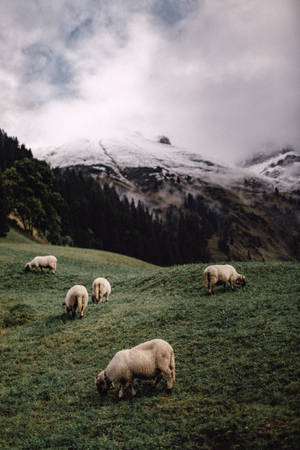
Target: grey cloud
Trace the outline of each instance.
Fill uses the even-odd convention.
[[[159,0],[152,3],[151,6],[150,11],[153,15],[158,17],[162,21],[168,25],[172,25],[176,24],[187,16],[195,11],[199,3],[197,0],[188,0],[183,2],[180,0],[169,0],[161,1]]]
[[[38,79],[45,79],[46,82],[53,84],[66,84],[70,82],[72,77],[70,65],[66,61],[63,56],[56,53],[46,45],[40,44],[33,44],[23,49],[22,51],[25,56],[24,69],[24,79],[26,83],[30,83]]]
[[[92,26],[93,22],[91,17],[88,17],[82,22],[78,25],[75,26],[73,30],[69,33],[68,39],[71,44],[83,38],[88,37],[92,34]]]

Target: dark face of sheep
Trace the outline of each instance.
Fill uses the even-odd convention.
[[[96,386],[96,387],[100,395],[106,394],[107,390],[105,386],[105,382],[103,381],[97,381],[95,382]]]
[[[64,307],[66,311],[67,312],[71,312],[72,310],[72,306],[66,306],[65,302],[62,302],[62,307]]]
[[[30,266],[28,262],[25,266],[25,271],[27,271],[25,272],[30,271]]]
[[[114,384],[107,379],[104,375],[104,372],[100,372],[96,378],[95,381],[96,387],[100,395],[106,394],[109,389],[114,389]]]
[[[245,277],[246,276],[240,275],[236,281],[236,283],[241,285],[244,286],[245,286],[246,282]]]
[[[107,392],[107,387],[104,378],[104,373],[102,372],[100,372],[96,378],[95,381],[96,387],[100,395],[101,395]]]
[[[96,301],[96,296],[94,295],[92,295],[92,302],[95,303]]]

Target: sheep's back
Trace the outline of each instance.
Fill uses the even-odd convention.
[[[228,281],[231,276],[236,272],[234,268],[230,265],[214,265],[212,266],[208,266],[204,271],[204,275],[206,275],[209,273],[218,280],[225,282]]]
[[[152,350],[131,349],[129,353],[127,354],[128,358],[128,365],[131,371],[135,377],[140,378],[145,378],[145,379],[154,377],[157,373],[157,357],[156,352],[150,351]]]

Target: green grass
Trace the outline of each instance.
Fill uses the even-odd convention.
[[[199,449],[299,449],[300,433],[299,393],[300,381],[299,331],[300,285],[300,264],[295,262],[251,263],[236,263],[237,270],[246,275],[248,282],[245,288],[237,288],[235,293],[217,286],[215,296],[209,297],[204,287],[202,274],[205,264],[198,264],[159,268],[125,256],[92,250],[46,246],[33,243],[12,231],[6,239],[0,239],[0,349],[1,353],[0,378],[0,449],[119,449],[172,448]],[[120,402],[117,398],[117,391],[111,391],[104,397],[99,396],[94,384],[95,375],[106,366],[116,351],[156,337],[167,340],[174,347],[176,362],[176,381],[172,394],[167,393],[165,380],[154,390],[152,382],[142,381],[137,383],[137,398],[131,398],[128,391]],[[75,284],[85,284],[90,294],[92,281],[97,276],[107,276],[113,285],[109,304],[89,304],[82,319],[70,320],[60,305],[69,287]],[[35,255],[50,253],[58,257],[57,274],[25,273],[24,264]]]

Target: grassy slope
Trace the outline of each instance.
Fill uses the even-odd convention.
[[[299,399],[300,358],[299,353],[299,329],[300,263],[237,263],[236,267],[248,277],[248,285],[243,289],[239,288],[233,293],[218,286],[215,297],[208,297],[203,286],[202,275],[204,265],[200,264],[158,268],[127,257],[104,252],[36,245],[12,231],[7,239],[0,239],[0,332],[1,336],[0,411],[0,448],[30,449],[41,448],[78,448],[91,449],[108,448],[296,448],[300,438]],[[175,350],[177,379],[172,395],[167,394],[164,381],[153,391],[151,382],[138,382],[138,396],[132,400],[127,392],[124,400],[118,402],[115,390],[101,399],[94,386],[94,377],[109,361],[115,352],[155,337],[160,337],[170,342]],[[108,276],[113,288],[109,304],[87,306],[84,319],[72,321],[62,312],[61,303],[68,288],[77,283],[84,284],[89,289],[95,276]],[[24,265],[33,255],[52,253],[58,256],[58,274],[24,273]]]

